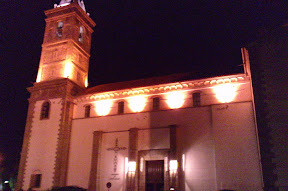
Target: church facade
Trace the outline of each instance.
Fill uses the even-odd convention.
[[[261,191],[263,186],[251,78],[249,71],[242,74],[238,74],[199,79],[188,78],[185,74],[160,77],[108,84],[88,88],[88,74],[92,28],[96,25],[86,12],[83,1],[62,1],[52,9],[46,12],[46,26],[37,79],[33,86],[27,89],[31,93],[17,184],[17,189],[49,190],[53,187],[70,186],[78,186],[93,191],[166,191],[170,190],[193,191],[233,190],[250,191]]]

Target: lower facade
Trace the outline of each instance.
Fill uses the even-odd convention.
[[[220,104],[171,110],[135,113],[107,116],[73,119],[72,124],[69,148],[69,159],[67,164],[66,186],[78,186],[93,191],[166,191],[170,190],[193,191],[235,190],[248,191],[261,191],[263,186],[256,129],[253,112],[252,102],[245,102]],[[42,136],[35,134],[37,126],[32,124],[29,149],[24,172],[22,189],[27,190],[34,184],[33,190],[50,190],[54,185],[55,171],[55,159],[61,157],[56,155],[57,151],[55,146],[57,142],[57,129],[50,135],[49,126],[40,128],[47,128],[46,134]],[[34,138],[41,142],[42,146],[33,143]],[[57,100],[51,102],[51,106],[58,103]]]

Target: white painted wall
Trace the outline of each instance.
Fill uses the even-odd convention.
[[[185,154],[185,161],[184,182],[186,191],[210,191],[226,187],[231,189],[244,190],[260,190],[261,186],[260,169],[258,163],[258,154],[254,123],[253,119],[251,102],[246,102],[242,103],[225,104],[202,107],[171,110],[147,113],[129,114],[83,119],[73,120],[71,150],[69,164],[69,170],[68,183],[72,185],[76,184],[85,188],[88,187],[92,148],[93,134],[94,131],[104,131],[127,130],[131,128],[138,128],[163,127],[175,124],[179,127],[177,136],[178,142],[179,155]],[[146,130],[139,131],[139,136],[141,141],[139,141],[139,149],[167,148],[169,141],[165,139],[165,135],[169,136],[166,129],[163,129],[163,133],[155,143],[151,144],[152,140],[152,135]],[[81,165],[81,171],[78,170]],[[160,144],[160,140],[164,140]],[[79,177],[82,179],[80,182]],[[157,147],[153,146],[161,145]]]
[[[262,190],[261,183],[260,166],[259,162],[260,160],[257,154],[258,150],[256,136],[255,125],[253,115],[252,102],[245,102],[247,103],[236,104],[218,105],[212,106],[213,131],[215,142],[216,169],[217,181],[217,189],[229,189],[245,191],[258,191]]]
[[[250,190],[256,191],[261,190],[261,177],[258,154],[257,143],[249,83],[244,83],[237,86],[237,93],[233,102],[226,104],[219,103],[214,92],[213,88],[209,88],[201,89],[201,107],[193,107],[192,94],[195,90],[185,92],[185,101],[183,107],[178,109],[168,109],[167,105],[165,101],[166,97],[163,95],[162,109],[167,109],[165,110],[149,112],[151,109],[151,99],[147,99],[147,104],[143,112],[133,114],[126,104],[125,110],[127,113],[121,115],[117,115],[117,99],[111,107],[111,112],[106,116],[97,116],[96,112],[92,111],[92,117],[88,118],[83,118],[84,114],[84,105],[94,102],[85,101],[76,103],[72,131],[70,157],[69,162],[68,185],[78,185],[88,189],[88,183],[90,170],[93,138],[93,131],[100,131],[108,132],[117,131],[127,131],[131,128],[136,128],[141,129],[139,132],[138,150],[161,149],[170,148],[169,129],[162,128],[172,125],[177,125],[177,146],[179,157],[185,154],[185,167],[183,173],[184,180],[180,180],[182,185],[181,190],[190,191],[211,191],[223,188],[241,190],[246,191]],[[108,137],[105,133],[104,144],[108,144],[110,138],[114,139],[117,133],[113,136]],[[106,165],[104,156],[101,165]],[[103,185],[106,184],[107,178],[103,178]],[[147,130],[147,128],[160,128],[162,129]]]
[[[40,101],[36,102],[33,119],[31,130],[31,135],[29,144],[27,160],[24,177],[23,189],[25,190],[29,188],[31,174],[37,173],[41,173],[42,177],[41,188],[37,189],[36,188],[33,190],[39,190],[50,189],[52,186],[54,171],[56,152],[57,141],[59,128],[61,110],[62,108],[60,97],[59,99],[54,99],[48,100],[51,102],[50,113],[49,119],[40,120],[41,106],[44,101]]]

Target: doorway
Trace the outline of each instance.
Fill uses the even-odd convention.
[[[150,161],[146,161],[146,186],[145,191],[164,191],[164,160],[154,160]]]

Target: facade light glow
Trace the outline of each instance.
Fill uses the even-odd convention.
[[[128,171],[131,172],[135,172],[136,170],[136,162],[134,161],[130,161],[128,164]]]
[[[237,88],[236,85],[230,84],[221,84],[223,85],[219,85],[215,87],[214,88],[214,92],[216,93],[216,97],[219,102],[224,103],[228,103],[234,100],[234,99],[236,95]]]
[[[129,100],[129,105],[130,109],[134,112],[139,112],[143,111],[146,105],[146,97],[142,96],[134,96],[136,97],[131,97]]]
[[[172,92],[168,94],[167,97],[167,102],[168,106],[172,109],[181,108],[179,107],[183,106],[184,102],[184,99],[185,97],[183,92]]]
[[[65,64],[64,73],[64,77],[67,78],[71,78],[72,71],[72,67],[73,67],[71,62],[69,61],[68,60]]]
[[[185,161],[186,157],[185,159],[185,154],[183,154],[182,157],[182,170],[185,171]]]
[[[85,86],[87,89],[88,85],[88,77],[86,77],[85,80]]]
[[[102,101],[97,101],[96,104],[96,112],[99,116],[103,116],[108,115],[111,109],[112,103],[112,101],[110,100],[100,100]]]
[[[140,171],[143,172],[144,168],[144,158],[141,157],[140,162]]]
[[[128,173],[129,165],[128,157],[125,157],[125,175]]]
[[[41,80],[42,71],[43,70],[39,69],[37,77],[36,82],[40,82]]]
[[[176,160],[170,160],[169,163],[169,167],[170,171],[177,171],[178,165],[178,161]]]

